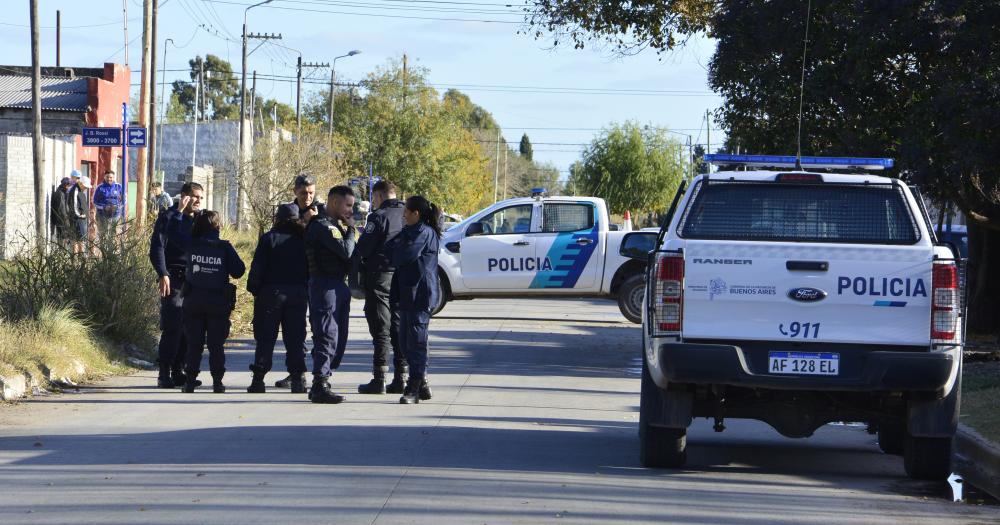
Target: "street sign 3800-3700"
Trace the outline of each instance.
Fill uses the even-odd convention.
[[[122,129],[115,127],[82,128],[82,145],[93,147],[110,147],[122,145]],[[126,147],[146,147],[147,143],[147,129],[144,127],[128,127],[126,134]]]

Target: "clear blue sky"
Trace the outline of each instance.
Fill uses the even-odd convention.
[[[694,135],[698,143],[706,143],[704,111],[716,108],[721,100],[708,89],[706,68],[715,43],[699,38],[680,50],[659,57],[653,50],[620,58],[604,49],[576,50],[564,45],[553,48],[551,39],[528,36],[519,9],[523,0],[421,0],[279,0],[249,11],[249,32],[282,33],[280,44],[301,51],[306,61],[328,62],[352,49],[363,50],[362,54],[337,61],[337,80],[355,82],[386,61],[407,54],[412,64],[430,69],[430,82],[441,90],[456,86],[495,116],[509,142],[517,143],[525,131],[535,145],[535,157],[565,171],[600,128],[614,121],[636,120]],[[40,7],[42,65],[55,64],[55,11],[62,10],[62,66],[97,67],[106,61],[123,62],[122,0],[41,0]],[[252,0],[160,0],[158,61],[162,62],[163,39],[172,38],[177,47],[168,47],[166,69],[183,69],[190,57],[211,53],[229,60],[238,72],[240,65],[240,34],[244,9]],[[6,2],[0,29],[0,64],[30,65],[30,51],[28,1]],[[248,69],[279,76],[294,76],[295,52],[267,44],[251,56]],[[129,66],[140,69],[141,0],[128,0]],[[261,95],[294,105],[294,82],[257,81]],[[711,141],[718,145],[724,137],[713,125]],[[167,71],[167,81],[188,76],[184,73]],[[326,70],[314,73],[318,80],[329,78]],[[319,85],[306,85],[304,91],[319,89]]]

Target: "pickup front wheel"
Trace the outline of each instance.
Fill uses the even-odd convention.
[[[645,286],[644,275],[640,273],[626,278],[619,288],[618,293],[618,305],[623,316],[631,322],[637,324],[641,324],[642,320],[642,309],[644,305],[644,300]]]

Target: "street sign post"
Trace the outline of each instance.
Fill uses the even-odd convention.
[[[128,143],[128,147],[147,147],[147,128],[143,127],[127,127],[127,135],[126,139]]]
[[[82,146],[87,147],[98,147],[121,146],[121,129],[108,127],[84,127],[82,130]]]

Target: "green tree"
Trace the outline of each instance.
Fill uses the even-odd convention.
[[[239,118],[240,92],[240,80],[233,72],[232,67],[228,62],[214,55],[209,54],[204,58],[197,56],[189,62],[191,82],[178,80],[172,83],[173,93],[177,95],[179,104],[184,108],[185,120],[192,119],[194,114],[195,94],[199,71],[199,66],[204,63],[205,76],[202,80],[202,89],[204,89],[204,114],[211,120],[235,120]]]
[[[187,116],[185,112],[185,108],[180,101],[177,92],[172,92],[171,94],[165,110],[165,123],[173,124],[185,122]]]
[[[694,169],[696,174],[704,174],[709,172],[709,165],[704,161],[705,147],[701,145],[696,145],[693,152],[695,165]]]
[[[520,140],[519,149],[519,154],[525,158],[529,161],[533,161],[533,150],[532,145],[528,136],[525,132]]]
[[[571,177],[575,192],[605,198],[612,213],[660,211],[667,207],[679,184],[686,174],[687,166],[680,142],[670,137],[666,129],[640,125],[636,122],[628,121],[621,125],[613,124],[594,139],[584,152],[581,164],[574,166]]]

